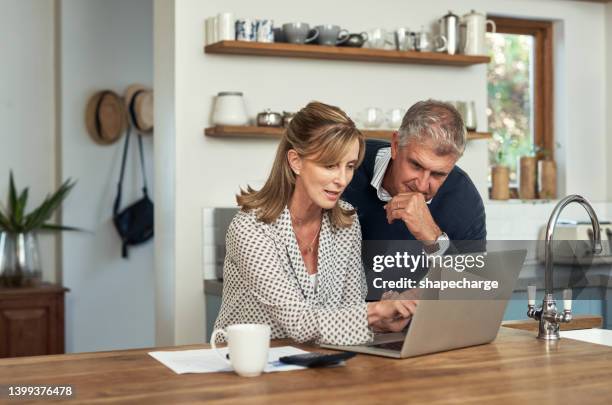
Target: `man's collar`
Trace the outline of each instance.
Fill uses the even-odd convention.
[[[391,159],[391,147],[385,147],[378,150],[375,160],[373,173],[372,178],[370,185],[377,190],[377,195],[380,200],[386,202],[391,200],[391,195],[382,187],[383,180]]]

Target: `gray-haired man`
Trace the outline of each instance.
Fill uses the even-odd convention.
[[[462,155],[465,147],[465,128],[461,117],[455,108],[443,102],[429,100],[416,103],[408,110],[398,131],[394,133],[391,143],[368,139],[364,162],[355,174],[343,197],[347,201],[357,208],[364,240],[422,240],[425,252],[441,254],[446,252],[450,241],[484,241],[486,237],[485,213],[482,199],[468,175],[455,164]],[[455,243],[457,250],[474,250],[474,243]],[[468,249],[460,249],[461,244]]]

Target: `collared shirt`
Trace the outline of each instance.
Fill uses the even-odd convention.
[[[382,148],[377,151],[377,154],[375,159],[374,168],[372,179],[370,184],[377,190],[377,195],[380,200],[387,202],[391,200],[392,196],[384,189],[382,185],[385,174],[391,159],[391,150],[390,146],[385,148]]]
[[[390,201],[392,197],[387,190],[385,190],[382,184],[383,180],[391,159],[391,147],[385,147],[378,150],[375,159],[373,174],[372,179],[370,183],[377,191],[377,195],[380,200],[386,202]],[[433,198],[425,202],[429,205],[433,199]]]

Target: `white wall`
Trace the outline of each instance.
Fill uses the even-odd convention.
[[[9,170],[13,170],[17,186],[21,189],[29,186],[29,210],[40,204],[45,195],[56,188],[55,142],[54,39],[54,13],[52,1],[29,0],[3,0],[0,5],[0,200],[3,206],[7,201]],[[44,280],[52,282],[56,280],[56,268],[55,235],[44,235],[39,239]]]
[[[89,96],[100,89],[111,89],[121,94],[130,83],[153,84],[153,13],[152,0],[62,0],[61,5],[61,73],[62,95],[61,117],[62,123],[61,149],[62,153],[62,175],[79,179],[72,200],[65,204],[64,219],[66,223],[88,229],[90,233],[72,233],[63,235],[63,264],[64,284],[71,289],[66,301],[67,351],[72,352],[105,350],[119,348],[153,346],[155,325],[154,294],[153,242],[131,249],[129,260],[122,259],[119,239],[112,224],[112,209],[119,172],[123,141],[107,146],[96,145],[88,136],[84,123],[84,110]],[[137,157],[137,145],[133,137],[124,184],[123,206],[141,197],[141,177]],[[145,138],[144,143],[149,185],[153,189],[153,163],[152,138]]]
[[[155,198],[156,203],[155,216],[155,235],[156,315],[156,345],[172,345],[175,341],[175,301],[176,267],[175,207],[176,195],[175,197],[176,172],[175,163],[177,159],[176,150],[177,136],[176,138],[175,105],[175,0],[154,0],[154,11],[155,31],[154,36],[155,50],[154,55],[155,77],[155,130],[158,135],[154,138],[156,191]],[[193,300],[196,312],[205,310],[197,300]]]
[[[607,182],[608,200],[612,200],[612,159],[608,158],[612,155],[612,3],[608,3],[606,6],[605,21],[606,19],[606,30],[605,34],[606,42],[606,109],[605,114],[607,118],[606,136],[607,146],[606,150],[607,162],[607,168],[606,172]]]
[[[473,8],[490,14],[552,19],[558,22],[555,30],[560,51],[556,58],[559,67],[555,78],[557,100],[555,125],[557,138],[563,147],[557,151],[563,190],[583,194],[595,202],[606,199],[605,160],[605,91],[601,84],[605,82],[604,29],[603,5],[573,2],[502,0],[491,1],[475,0],[460,2],[438,0],[425,3],[384,1],[376,3],[344,0],[333,2],[318,0],[292,3],[291,7],[281,1],[213,0],[209,1],[183,0],[175,3],[174,36],[175,53],[174,68],[169,75],[156,76],[156,83],[170,81],[174,84],[175,110],[175,217],[174,269],[164,269],[174,273],[175,297],[170,310],[175,316],[175,343],[189,343],[204,340],[201,279],[202,231],[198,219],[202,207],[232,205],[239,186],[247,184],[258,185],[266,178],[277,142],[272,140],[212,139],[202,137],[203,128],[209,126],[213,97],[220,90],[239,90],[244,92],[249,112],[252,116],[267,107],[277,110],[295,110],[314,99],[338,105],[351,114],[371,105],[382,107],[407,106],[418,100],[427,98],[476,100],[480,129],[485,127],[486,82],[484,65],[462,68],[236,56],[203,54],[203,20],[222,11],[232,11],[238,17],[268,17],[279,23],[298,20],[314,23],[335,23],[356,32],[377,26],[389,28],[404,26],[415,28],[429,24],[450,9],[461,15]],[[484,188],[486,158],[481,145],[474,142],[460,163],[476,181],[480,190]]]

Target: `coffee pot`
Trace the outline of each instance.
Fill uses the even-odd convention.
[[[438,20],[440,34],[446,38],[447,42],[446,52],[451,55],[453,55],[459,52],[460,46],[459,29],[460,17],[452,13],[452,11],[448,11],[448,13]]]
[[[463,16],[460,24],[463,30],[464,36],[462,40],[463,44],[463,53],[467,55],[486,55],[485,37],[487,24],[491,24],[493,34],[496,30],[496,24],[491,20],[487,20],[485,15],[472,10],[471,12]]]

